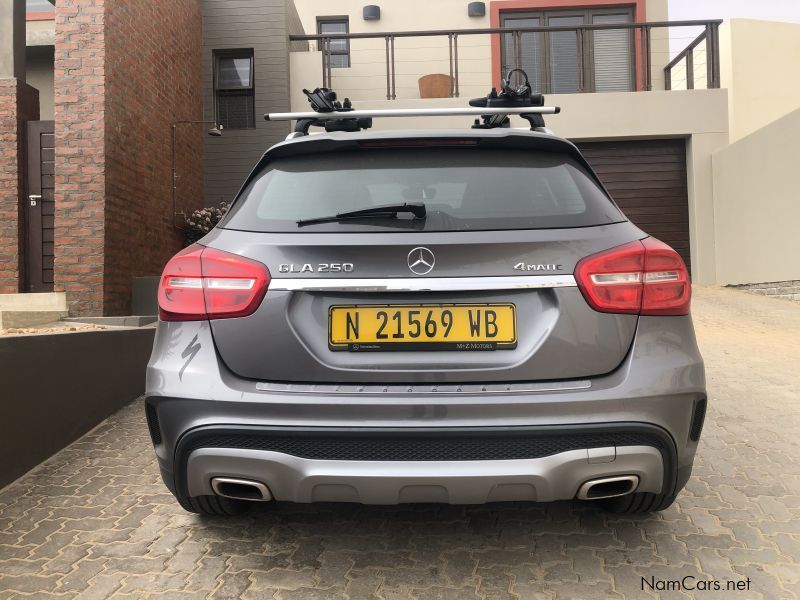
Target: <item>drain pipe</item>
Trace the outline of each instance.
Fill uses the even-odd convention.
[[[177,181],[178,177],[177,170],[177,126],[180,124],[211,124],[212,126],[207,132],[209,136],[217,137],[221,136],[223,127],[214,121],[198,120],[178,120],[171,123],[172,174],[172,188],[171,193],[172,199],[173,221],[173,227],[180,231],[185,231],[184,227],[178,224],[177,220],[180,215],[185,222],[186,216],[185,212],[177,212]]]

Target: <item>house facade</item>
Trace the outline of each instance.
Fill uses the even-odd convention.
[[[548,104],[562,106],[561,114],[547,118],[548,127],[580,146],[626,214],[642,228],[676,247],[691,268],[694,282],[705,284],[730,284],[800,278],[800,249],[789,255],[775,245],[768,230],[741,237],[771,203],[785,211],[797,185],[788,179],[777,184],[779,194],[762,199],[757,208],[722,194],[720,183],[750,177],[757,188],[757,173],[728,170],[729,161],[713,158],[738,140],[800,107],[800,87],[785,75],[800,68],[800,25],[748,21],[685,23],[668,21],[668,0],[500,0],[472,3],[457,0],[385,2],[368,15],[364,3],[351,0],[325,4],[308,0],[294,0],[306,35],[301,38],[309,47],[291,51],[292,110],[305,110],[307,103],[300,90],[326,82],[358,107],[401,108],[463,106],[469,98],[485,95],[511,67],[525,69],[535,90],[546,94]],[[431,119],[384,120],[374,127],[464,127],[463,118],[441,118],[434,126]],[[777,155],[798,155],[798,141],[785,134],[772,140]],[[447,83],[438,97],[432,97],[420,82],[434,76]],[[753,257],[754,268],[742,269],[742,253]],[[497,27],[522,31],[491,34]],[[650,24],[639,28],[624,28],[637,22]],[[347,32],[347,38],[323,38]],[[800,216],[796,208],[788,207],[789,214]],[[523,126],[524,122],[515,118],[512,125]],[[729,233],[735,222],[736,240]]]
[[[800,279],[800,250],[774,242],[794,236],[782,230],[800,218],[792,169],[771,174],[769,189],[755,204],[739,190],[759,191],[759,173],[742,165],[759,161],[769,170],[767,147],[782,157],[798,155],[798,137],[789,135],[800,118],[800,84],[784,75],[799,68],[798,25],[755,22],[668,22],[667,0],[436,0],[387,0],[380,5],[346,0],[174,0],[58,0],[9,0],[0,5],[0,294],[41,292],[61,294],[72,315],[130,315],[133,279],[158,274],[168,258],[184,244],[183,221],[191,210],[231,199],[265,149],[288,134],[288,124],[264,121],[263,112],[308,109],[301,88],[332,87],[362,108],[462,107],[470,97],[484,96],[511,67],[525,70],[534,88],[563,110],[546,124],[579,145],[629,218],[682,252],[697,283],[723,284]],[[375,128],[464,127],[464,118],[376,120]],[[764,219],[763,215],[777,211],[788,219]]]

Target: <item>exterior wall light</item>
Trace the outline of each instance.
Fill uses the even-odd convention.
[[[363,8],[363,19],[366,21],[375,21],[380,20],[381,12],[380,6],[376,5],[365,5]]]
[[[486,13],[486,8],[484,2],[470,2],[468,5],[468,17],[484,17]]]

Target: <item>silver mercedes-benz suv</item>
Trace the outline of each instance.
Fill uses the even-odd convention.
[[[146,415],[164,481],[185,509],[203,514],[233,514],[254,501],[338,501],[367,503],[598,500],[611,510],[630,513],[666,509],[689,479],[705,413],[705,379],[691,320],[689,274],[678,253],[628,222],[575,146],[539,127],[536,131],[493,127],[456,130],[336,132],[297,136],[269,149],[251,174],[222,222],[203,239],[176,255],[165,267],[159,290],[160,321],[147,374]]]

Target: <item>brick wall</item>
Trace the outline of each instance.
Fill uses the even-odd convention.
[[[104,0],[59,0],[55,10],[54,104],[55,122],[55,290],[66,291],[71,313],[78,315],[103,314],[103,293],[105,214],[104,208],[106,175],[105,152],[105,134],[106,118]]]
[[[107,154],[104,301],[106,314],[129,314],[132,276],[160,274],[166,261],[182,246],[182,235],[174,229],[171,199],[171,122],[178,120],[198,120],[202,118],[202,24],[199,3],[195,0],[106,0],[106,80],[107,84],[106,131]],[[202,135],[207,126],[196,124],[178,125],[178,210],[199,208],[202,204]]]
[[[24,274],[24,220],[23,205],[20,201],[25,189],[25,157],[24,130],[26,121],[39,119],[38,90],[14,78],[0,79],[0,293],[16,293],[22,290]]]
[[[166,260],[181,247],[181,237],[172,226],[171,185],[171,121],[201,118],[201,18],[196,0],[60,0],[56,8],[55,83],[56,127],[56,286],[66,292],[72,314],[130,314],[131,277],[159,274]],[[180,207],[198,207],[202,200],[202,135],[200,126],[184,126],[179,132]]]

